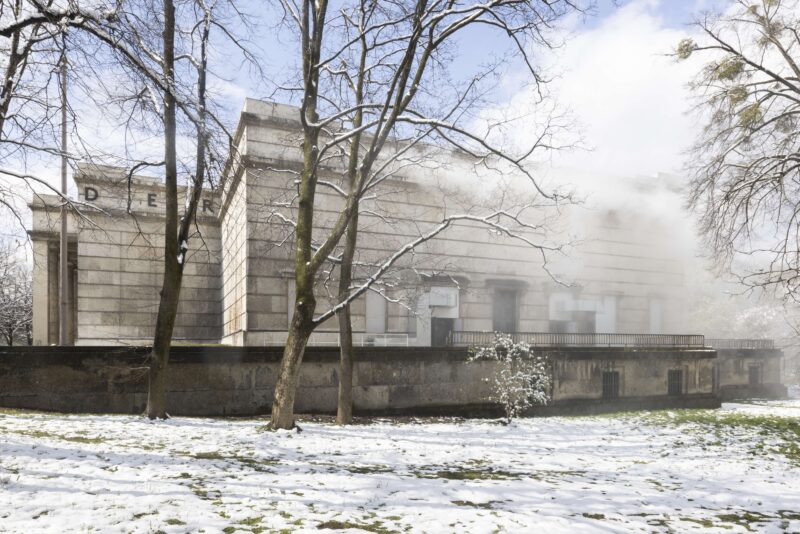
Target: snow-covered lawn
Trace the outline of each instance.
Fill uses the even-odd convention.
[[[301,433],[263,432],[263,421],[177,418],[157,424],[132,416],[78,416],[0,412],[0,532],[287,532],[350,528],[352,532],[601,532],[718,530],[722,532],[754,531],[800,531],[800,400],[725,405],[722,410],[660,412],[594,417],[528,419],[507,427],[488,420],[449,420],[399,423],[386,420],[344,428],[323,422],[305,422]]]

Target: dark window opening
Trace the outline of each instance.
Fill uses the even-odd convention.
[[[668,394],[674,396],[678,396],[683,394],[683,370],[668,370]]]
[[[449,339],[455,325],[455,319],[447,318],[435,318],[431,318],[431,346],[436,347],[448,346]]]
[[[611,400],[619,398],[619,371],[605,371],[603,374],[603,386],[602,395],[604,400]]]
[[[511,333],[517,331],[517,291],[508,289],[497,289],[494,294],[493,309],[493,331],[500,332]]]
[[[760,365],[750,365],[748,369],[748,376],[749,380],[748,381],[749,385],[754,386],[762,384],[762,374]]]
[[[596,333],[596,312],[590,311],[575,311],[571,313],[572,320],[549,320],[549,333]]]
[[[595,333],[596,329],[596,312],[592,311],[574,311],[573,315],[576,333]]]
[[[715,362],[712,369],[712,392],[716,395],[719,391],[719,367]]]

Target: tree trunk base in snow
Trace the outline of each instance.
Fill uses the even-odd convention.
[[[148,389],[148,399],[145,414],[149,419],[166,419],[169,417],[166,411],[166,394],[167,368],[165,363],[154,352],[151,356],[152,360],[149,370]]]

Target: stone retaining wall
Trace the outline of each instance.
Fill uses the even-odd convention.
[[[554,357],[554,404],[535,413],[584,413],[620,409],[718,406],[711,379],[716,353],[712,350],[630,350],[610,348],[563,348],[551,350]],[[70,412],[142,413],[146,402],[146,347],[16,347],[0,349],[0,406]],[[363,348],[357,349],[354,382],[354,412],[364,414],[399,414],[493,416],[499,413],[498,407],[489,401],[493,362],[470,362],[465,348]],[[270,406],[283,348],[277,347],[178,346],[172,349],[168,397],[170,412],[176,415],[210,416],[267,414]],[[309,347],[302,368],[296,410],[302,413],[333,413],[336,408],[338,349],[333,347]],[[602,400],[602,373],[607,370],[621,371],[620,399]],[[667,370],[680,367],[686,374],[685,395],[667,396]]]

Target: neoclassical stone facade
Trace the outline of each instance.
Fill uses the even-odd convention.
[[[547,243],[576,241],[564,254],[554,253],[548,258],[551,272],[572,284],[562,285],[544,270],[541,252],[523,241],[503,234],[475,220],[461,220],[399,261],[382,284],[353,303],[353,318],[356,344],[439,345],[454,331],[685,333],[685,276],[681,260],[669,242],[670,230],[654,215],[567,207],[555,227],[518,230],[528,241]],[[292,294],[292,226],[299,155],[297,108],[247,99],[221,191],[204,195],[188,256],[175,335],[176,342],[242,345],[277,345],[285,340]],[[70,325],[76,345],[145,344],[151,342],[161,281],[163,246],[163,186],[157,180],[139,175],[130,180],[122,169],[82,165],[74,175],[80,201],[93,205],[70,219]],[[419,164],[397,166],[364,201],[361,213],[357,275],[362,279],[393,252],[453,214],[485,214],[489,203],[502,201],[502,194],[471,174],[475,163],[463,155],[422,146],[414,152]],[[57,274],[59,213],[57,200],[43,195],[31,202],[34,255],[34,343],[53,344],[58,339]],[[342,175],[335,165],[322,169],[325,183],[316,194],[317,226],[314,236],[319,240],[341,210],[341,197],[334,186]],[[334,264],[320,280],[320,313],[334,302],[324,296],[336,293]],[[311,343],[334,345],[338,340],[335,319],[323,324]],[[550,207],[539,212],[532,208],[526,212],[537,223],[552,215]]]

